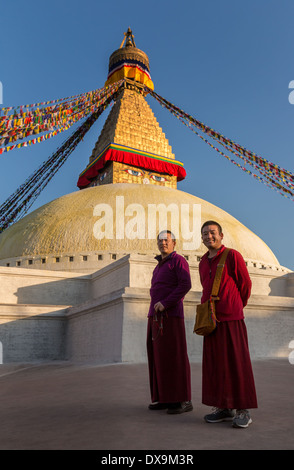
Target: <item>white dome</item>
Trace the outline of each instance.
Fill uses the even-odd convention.
[[[174,229],[177,240],[177,252],[192,252],[200,255],[207,251],[200,239],[200,226],[207,220],[215,220],[222,225],[224,236],[224,244],[239,251],[245,259],[255,260],[268,265],[279,265],[278,260],[268,246],[256,235],[233,217],[221,209],[197,197],[182,191],[154,185],[134,184],[107,184],[78,191],[56,199],[31,213],[4,231],[0,237],[0,260],[6,260],[19,257],[42,255],[61,255],[65,253],[96,252],[135,253],[152,253],[157,252],[156,240],[150,237],[157,234],[158,226],[155,227],[154,214],[159,204],[167,216],[168,228]],[[168,209],[172,209],[172,217]]]

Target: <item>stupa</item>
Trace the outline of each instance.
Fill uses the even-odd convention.
[[[201,288],[198,273],[198,262],[206,250],[200,239],[200,226],[206,220],[214,219],[221,223],[225,234],[224,243],[242,253],[253,281],[252,313],[258,316],[260,305],[265,316],[274,310],[276,315],[283,310],[287,311],[282,320],[288,324],[293,306],[294,281],[290,270],[280,265],[272,250],[256,235],[228,213],[200,198],[177,189],[177,184],[187,176],[183,163],[176,158],[164,133],[146,100],[146,85],[153,90],[148,56],[136,46],[133,34],[129,28],[120,47],[110,57],[106,85],[123,80],[114,103],[86,166],[81,172],[77,182],[78,190],[45,204],[8,228],[0,235],[1,315],[0,336],[6,360],[38,360],[67,359],[86,362],[145,361],[145,320],[148,309],[150,278],[155,265],[154,256],[157,252],[156,237],[160,229],[169,228],[175,233],[177,240],[177,251],[185,256],[190,264],[193,287],[186,299],[186,317],[191,333],[195,314],[195,305],[199,301]],[[277,333],[266,348],[256,332],[252,336],[257,355],[285,354],[285,340]],[[188,341],[191,359],[198,360],[201,354],[201,344],[191,337]],[[15,338],[15,347],[11,347],[11,337]]]
[[[174,230],[177,240],[177,250],[193,260],[197,260],[206,251],[200,240],[200,227],[203,220],[215,219],[220,221],[226,235],[225,242],[242,253],[249,265],[269,267],[280,271],[279,262],[269,247],[256,235],[228,213],[200,198],[178,190],[176,185],[187,176],[183,163],[175,158],[170,144],[145,98],[145,85],[154,88],[150,73],[148,55],[136,47],[132,32],[129,28],[120,47],[111,54],[106,85],[124,80],[100,135],[89,159],[89,163],[79,176],[77,184],[81,190],[57,199],[34,211],[6,230],[0,237],[0,265],[56,270],[92,272],[129,253],[155,254],[157,249],[155,241],[157,230],[168,227]]]

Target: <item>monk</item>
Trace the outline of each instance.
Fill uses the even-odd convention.
[[[231,421],[234,427],[247,428],[252,421],[249,409],[257,407],[256,391],[249,350],[246,326],[244,320],[244,307],[246,306],[251,293],[251,282],[246,265],[242,256],[237,250],[230,249],[227,257],[222,275],[216,308],[217,326],[213,333],[204,337],[203,347],[202,382],[202,402],[207,405],[213,406],[213,412],[203,417],[207,423],[218,423],[224,421]],[[202,225],[201,233],[203,242],[208,250],[199,263],[199,271],[201,283],[203,288],[202,303],[209,299],[218,263],[225,248],[222,242],[223,238],[222,228],[218,222],[208,221]]]
[[[160,232],[157,238],[157,243],[160,254],[156,258],[158,263],[154,270],[150,289],[151,301],[148,315],[147,338],[147,347],[150,388],[152,402],[149,406],[150,410],[167,409],[168,414],[177,414],[192,411],[193,407],[191,401],[191,380],[190,365],[187,352],[183,302],[185,296],[191,288],[191,282],[189,266],[185,258],[175,252],[176,239],[170,230]]]

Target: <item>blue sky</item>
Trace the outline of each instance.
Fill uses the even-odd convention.
[[[128,1],[68,0],[48,2],[13,0],[1,4],[0,21],[1,26],[0,43],[1,50],[0,77],[3,88],[3,106],[13,106],[66,97],[103,87],[107,76],[109,55],[119,47],[128,26],[134,31],[136,46],[148,54],[155,91],[185,111],[222,134],[272,162],[293,172],[294,136],[294,105],[289,103],[289,82],[294,79],[293,41],[294,0],[208,0],[204,1],[192,0],[150,0],[146,2]],[[294,252],[289,250],[294,231],[293,202],[245,173],[209,147],[152,98],[147,99],[170,143],[177,159],[184,162],[188,177],[178,185],[179,189],[203,198],[227,211],[264,240],[275,254],[282,265],[294,270]],[[44,161],[71,135],[72,129],[48,141],[4,154],[0,158],[1,181],[0,198],[1,203]],[[93,127],[34,204],[32,210],[60,196],[76,191],[78,175],[85,167],[107,115],[107,110]]]

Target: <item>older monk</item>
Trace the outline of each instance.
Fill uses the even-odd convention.
[[[191,381],[190,366],[187,351],[184,316],[183,299],[191,287],[191,281],[188,262],[174,250],[176,241],[172,233],[168,230],[160,233],[157,238],[157,242],[160,253],[156,258],[158,263],[154,270],[150,289],[151,301],[148,316],[147,339],[147,348],[149,371],[150,389],[152,402],[149,406],[149,410],[167,409],[168,414],[176,414],[191,411],[193,407],[191,401]]]

